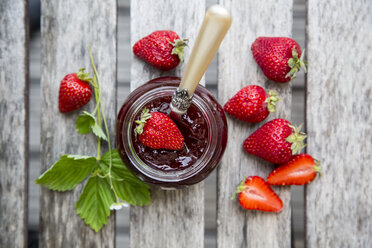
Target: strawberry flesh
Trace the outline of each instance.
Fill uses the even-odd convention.
[[[317,172],[320,172],[320,167],[316,161],[310,155],[306,154],[297,154],[287,163],[278,167],[271,172],[267,178],[267,182],[272,185],[302,185],[307,184],[313,181],[316,177]]]
[[[159,30],[161,31],[156,31],[145,37],[136,42],[133,47],[133,53],[139,58],[145,61],[158,69],[165,71],[171,70],[178,66],[180,62],[180,57],[183,58],[183,48],[187,44],[180,42],[175,42],[181,38],[174,32],[169,30]],[[176,44],[180,43],[180,49],[174,50]],[[178,52],[171,52],[176,51]]]
[[[163,113],[157,112],[153,112],[149,114],[152,116],[148,119],[146,121],[141,132],[138,137],[141,143],[150,148],[155,149],[161,149],[178,150],[182,149],[184,142],[184,138],[182,134],[176,125],[168,116]]]
[[[294,40],[290,38],[286,37],[259,37],[252,43],[251,50],[254,58],[266,77],[273,81],[283,83],[287,82],[294,78],[296,74],[292,77],[287,75],[292,69],[288,63],[289,59],[293,58],[293,49],[295,49],[298,58],[301,58],[302,52],[300,47],[298,43]],[[297,72],[301,67],[305,68],[303,61],[296,71]],[[300,64],[300,59],[296,59],[296,63]]]
[[[227,113],[236,118],[243,121],[251,123],[256,123],[262,121],[267,118],[270,112],[268,108],[268,100],[270,100],[269,103],[274,107],[272,111],[273,113],[275,110],[275,103],[279,98],[275,96],[271,97],[261,86],[255,85],[251,85],[243,88],[239,91],[224,105],[224,109]],[[271,101],[272,98],[275,98],[275,101]]]
[[[238,188],[237,193],[239,193],[238,199],[241,206],[246,209],[251,210],[257,210],[273,212],[280,212],[283,207],[283,202],[279,197],[271,188],[261,177],[255,176],[250,176],[246,180],[242,182]]]
[[[61,113],[69,112],[77,109],[85,105],[90,101],[92,94],[92,90],[88,82],[79,79],[76,73],[72,73],[66,75],[62,80],[60,84],[59,95],[59,109]]]
[[[276,164],[282,164],[287,162],[293,157],[291,147],[291,143],[285,139],[292,134],[292,128],[290,127],[291,123],[284,119],[275,119],[268,122],[261,127],[252,134],[244,141],[243,146],[244,150],[249,153],[253,155],[257,156],[263,159]]]

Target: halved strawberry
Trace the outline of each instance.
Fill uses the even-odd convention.
[[[234,193],[232,198],[234,198],[235,194],[239,194],[238,197],[239,202],[242,207],[249,210],[257,210],[273,212],[280,212],[283,207],[283,202],[279,197],[264,180],[263,178],[256,176],[251,176],[241,182],[238,187],[236,192]]]
[[[271,172],[267,178],[267,182],[272,185],[302,185],[307,184],[311,182],[316,178],[316,174],[319,173],[320,174],[321,167],[319,166],[320,162],[316,160],[311,156],[307,154],[297,154],[287,163],[278,167]]]
[[[135,131],[141,143],[150,148],[155,149],[161,149],[178,150],[182,149],[184,142],[184,138],[182,134],[174,122],[168,116],[163,113],[157,112],[153,112],[149,113],[149,109],[144,108],[141,115],[141,119],[136,121],[137,125]]]

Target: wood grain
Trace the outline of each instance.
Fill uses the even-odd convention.
[[[278,117],[290,120],[291,108],[291,83],[281,84],[269,81],[264,75],[254,60],[250,48],[252,43],[258,36],[290,36],[292,28],[292,0],[248,1],[220,0],[221,4],[231,10],[233,18],[232,26],[220,48],[218,60],[218,84],[219,100],[223,104],[239,90],[245,86],[255,84],[263,86],[267,89],[275,89],[283,99],[278,105],[277,112],[269,116],[264,122],[257,124],[244,123],[228,116],[229,139],[225,154],[218,171],[217,247],[291,247],[291,229],[290,187],[273,187],[283,201],[284,205],[282,212],[278,214],[244,210],[236,200],[231,200],[232,195],[240,181],[246,176],[258,175],[265,179],[274,166],[262,160],[247,154],[243,151],[242,144],[245,139],[265,122]]]
[[[26,21],[28,17],[28,7],[26,2],[22,0],[11,1],[11,0],[0,1],[0,94],[0,207],[0,247],[27,247],[27,212],[28,158],[28,27]]]
[[[307,247],[371,247],[372,241],[372,224],[371,220],[372,212],[372,186],[371,182],[372,166],[372,85],[370,75],[372,64],[372,58],[369,53],[372,47],[372,1],[331,1],[309,0],[307,8],[308,23],[307,30],[307,45],[309,68],[307,76],[307,118],[308,147],[307,151],[322,162],[322,176],[306,188],[306,241]]]
[[[42,60],[41,77],[42,99],[41,124],[41,154],[42,172],[48,168],[64,154],[96,155],[97,141],[93,135],[79,135],[75,129],[75,122],[80,110],[67,114],[61,114],[58,110],[58,93],[60,80],[68,73],[76,72],[81,67],[88,68],[91,73],[88,50],[88,46],[91,46],[94,58],[103,84],[102,91],[103,106],[108,122],[109,129],[113,138],[114,123],[116,116],[116,83],[117,17],[117,4],[116,0],[101,1],[97,0],[91,1],[51,1],[43,0],[41,5],[42,19],[41,27],[42,37]],[[114,213],[112,213],[106,225],[96,234],[76,213],[75,206],[83,187],[82,183],[71,192],[59,193],[42,188],[41,192],[40,209],[41,213],[40,222],[40,247],[114,247],[115,229]],[[92,111],[94,106],[94,100],[82,109]]]
[[[132,248],[139,247],[171,248],[176,247],[203,247],[204,243],[204,184],[200,183],[196,185],[183,190],[167,191],[156,189],[152,189],[152,203],[148,206],[131,208],[130,244]],[[194,0],[190,1],[153,0],[135,1],[131,0],[131,45],[141,38],[157,30],[171,29],[177,33],[183,38],[190,38],[190,47],[192,47],[205,12],[205,1]],[[185,63],[170,72],[161,72],[155,69],[136,58],[132,54],[131,79],[131,90],[154,78],[165,75],[175,75],[180,76],[185,67]],[[186,63],[191,49],[186,48],[185,57]]]

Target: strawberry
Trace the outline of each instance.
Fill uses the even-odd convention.
[[[236,192],[234,193],[232,198],[234,198],[236,194],[239,194],[238,197],[239,202],[242,207],[249,210],[257,210],[273,212],[280,212],[283,207],[283,202],[279,197],[264,180],[263,178],[256,176],[251,176],[242,181],[239,185]]]
[[[292,126],[290,122],[284,119],[275,119],[268,122],[258,129],[252,134],[244,141],[243,146],[244,150],[249,153],[276,164],[281,164],[286,163],[291,160],[294,154],[298,153],[301,149],[305,147],[302,141],[306,138],[306,134],[300,132],[301,126],[299,128]]]
[[[250,123],[256,123],[266,119],[270,112],[275,112],[276,108],[276,103],[279,99],[275,91],[271,91],[267,94],[265,90],[261,86],[255,85],[251,85],[243,88],[239,91],[224,105],[224,109],[227,113],[236,118]]]
[[[156,112],[149,113],[149,109],[144,108],[141,114],[140,120],[135,121],[138,125],[135,129],[135,133],[139,134],[138,137],[141,143],[150,148],[155,149],[160,149],[179,150],[183,148],[184,138],[175,123],[166,115],[164,113]]]
[[[295,78],[298,71],[303,68],[306,74],[306,66],[303,60],[304,53],[301,52],[301,48],[296,41],[290,38],[284,37],[258,37],[251,46],[251,50],[254,58],[266,77],[273,81],[283,83],[287,82]]]
[[[274,169],[269,175],[267,179],[267,182],[272,185],[302,185],[307,184],[311,182],[315,179],[317,173],[321,173],[320,172],[321,167],[319,165],[319,161],[313,159],[310,155],[306,154],[298,154],[293,157],[289,162]]]
[[[136,42],[133,47],[133,53],[141,59],[145,61],[155,67],[161,70],[166,71],[170,70],[174,68],[181,62],[184,60],[183,50],[186,45],[187,47],[188,39],[181,39],[175,32],[168,30],[163,30],[161,31],[156,31],[145,37]]]
[[[92,94],[92,89],[89,84],[91,80],[89,77],[89,73],[84,72],[84,67],[76,73],[67,74],[60,83],[59,96],[59,109],[61,113],[69,112],[77,109],[85,105],[90,101]]]

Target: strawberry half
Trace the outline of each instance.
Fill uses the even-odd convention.
[[[243,88],[239,91],[224,105],[224,109],[227,113],[236,118],[243,121],[251,123],[256,123],[266,119],[270,112],[276,112],[276,102],[280,99],[275,91],[271,91],[267,94],[265,90],[261,86],[255,85],[251,85]]]
[[[290,38],[286,37],[259,37],[252,43],[251,50],[254,58],[266,77],[273,81],[283,83],[287,82],[295,78],[298,71],[303,68],[306,74],[306,66],[303,60],[304,53],[302,52],[300,47],[296,41]]]
[[[183,62],[184,58],[183,49],[188,45],[188,39],[181,39],[175,32],[168,30],[162,30],[160,31],[156,31],[145,37],[136,42],[133,47],[133,52],[136,56],[150,64],[160,70],[167,71],[175,68],[181,62]]]
[[[321,174],[320,173],[321,168],[319,165],[320,163],[311,156],[307,154],[298,154],[293,157],[289,162],[276,168],[269,174],[267,178],[267,182],[272,185],[302,185],[307,184],[313,181],[316,177],[317,173]]]
[[[69,112],[77,109],[85,105],[90,101],[92,94],[92,89],[89,84],[91,82],[91,78],[89,78],[89,73],[84,72],[84,67],[76,73],[67,74],[60,83],[59,96],[59,109],[61,113]]]
[[[249,153],[253,155],[257,156],[263,159],[276,164],[283,164],[289,162],[295,154],[299,153],[305,146],[303,142],[306,137],[305,133],[300,132],[301,126],[297,128],[288,121],[284,119],[275,119],[268,122],[259,128],[244,141],[243,146],[244,150]]]
[[[146,108],[142,110],[141,119],[136,121],[138,125],[135,129],[135,133],[139,134],[138,137],[141,143],[150,148],[155,149],[161,149],[178,150],[182,149],[184,142],[184,138],[182,134],[174,122],[166,115],[164,113],[156,112],[149,113],[149,109]]]
[[[255,176],[251,176],[242,181],[239,185],[236,192],[234,193],[232,198],[234,198],[235,194],[239,194],[238,197],[239,202],[242,207],[249,210],[257,210],[273,212],[280,212],[283,207],[283,202],[279,197],[271,188],[261,177]]]

